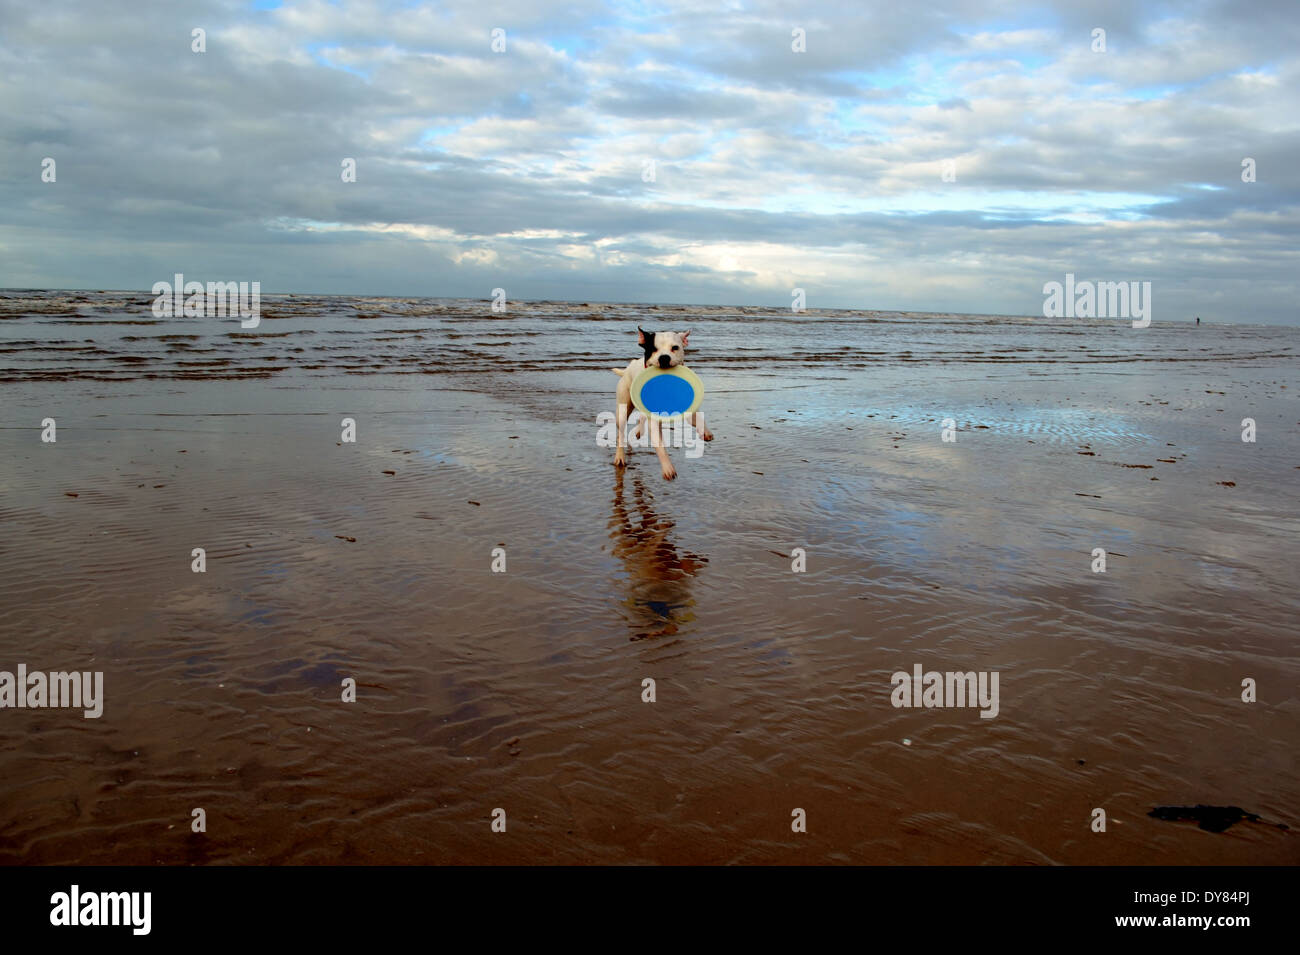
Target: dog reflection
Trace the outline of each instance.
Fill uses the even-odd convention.
[[[627,569],[629,593],[625,605],[631,612],[632,640],[676,634],[680,625],[694,619],[694,601],[690,594],[691,581],[708,558],[693,554],[679,552],[670,535],[675,523],[656,515],[640,477],[632,477],[632,509],[624,500],[624,471],[619,468],[616,472],[610,532],[614,554],[623,560]]]

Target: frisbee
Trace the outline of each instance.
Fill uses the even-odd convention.
[[[650,417],[673,418],[695,412],[702,402],[704,391],[702,381],[688,367],[680,366],[663,369],[652,366],[644,369],[633,382],[630,393],[631,400],[637,409]]]

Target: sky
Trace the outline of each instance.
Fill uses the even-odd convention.
[[[1152,318],[1300,325],[1300,4],[1296,0],[1008,3],[1002,0],[794,2],[790,0],[596,0],[421,3],[392,0],[0,0],[0,287],[144,289],[181,271],[189,281],[260,281],[262,291],[379,295],[535,299],[789,306],[798,287],[810,307],[1042,315],[1046,282],[1151,281]],[[345,160],[355,160],[355,181],[344,181]]]

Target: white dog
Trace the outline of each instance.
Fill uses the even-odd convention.
[[[617,387],[617,444],[614,466],[622,468],[627,464],[624,447],[627,423],[631,402],[631,387],[637,376],[647,367],[654,365],[664,369],[683,365],[690,331],[648,333],[638,327],[638,342],[645,354],[641,357],[635,358],[623,369],[610,369],[621,378]],[[650,438],[659,460],[664,480],[673,480],[677,473],[669,457],[663,441],[661,422],[653,419],[650,426]],[[702,414],[697,411],[689,416],[691,426],[695,427],[703,441],[712,441],[714,437],[707,427]],[[635,436],[639,440],[645,423],[644,417],[638,424]]]

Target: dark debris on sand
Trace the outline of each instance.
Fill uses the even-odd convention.
[[[1167,821],[1196,821],[1200,829],[1212,832],[1223,832],[1238,822],[1247,821],[1276,827],[1284,830],[1289,828],[1285,824],[1264,822],[1260,816],[1235,806],[1220,807],[1198,804],[1194,806],[1157,806],[1147,814],[1151,817]]]

